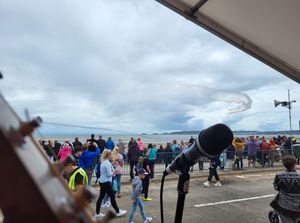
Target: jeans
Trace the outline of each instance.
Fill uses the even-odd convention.
[[[117,189],[118,189],[117,193],[120,194],[121,190],[121,177],[122,175],[121,174],[117,174],[117,176],[116,174],[114,179],[116,180],[117,184]]]
[[[92,174],[93,176],[93,171],[88,171],[90,170],[86,171],[88,178],[88,186],[91,186]]]
[[[136,209],[138,205],[140,209],[140,213],[142,217],[142,218],[144,222],[146,218],[144,210],[144,206],[141,200],[139,199],[141,198],[136,198],[138,199],[134,202],[133,202],[131,211],[129,216],[128,221],[129,222],[131,223],[133,220],[134,214],[136,210]]]
[[[130,161],[130,178],[133,179],[134,177],[133,170],[137,164],[139,162],[134,161]]]
[[[108,195],[111,201],[111,204],[114,209],[117,213],[119,213],[119,209],[116,202],[113,189],[111,183],[112,182],[107,182],[103,183],[100,183],[100,194],[96,204],[96,214],[99,214],[100,212],[101,204],[106,194]]]

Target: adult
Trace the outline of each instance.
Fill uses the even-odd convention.
[[[232,143],[235,148],[235,151],[236,159],[235,163],[237,167],[237,169],[243,169],[243,156],[245,144],[243,140],[240,138],[235,138]]]
[[[112,137],[108,137],[108,139],[105,144],[105,148],[111,151],[114,149],[115,145],[112,139]]]
[[[283,164],[286,168],[286,172],[278,174],[276,176],[273,184],[276,191],[278,191],[278,194],[271,203],[270,205],[276,212],[279,216],[280,222],[289,223],[294,223],[299,222],[300,210],[300,174],[297,173],[295,169],[296,163],[296,159],[292,156],[285,156],[282,160]]]
[[[47,145],[48,149],[47,150],[49,153],[49,155],[48,155],[51,161],[53,162],[54,160],[54,149],[55,145],[53,141],[52,140],[48,140],[48,144]]]
[[[271,137],[269,141],[270,147],[269,153],[268,155],[270,163],[270,165],[272,168],[275,160],[276,160],[277,152],[278,145],[276,143],[276,139],[274,136],[272,139]]]
[[[88,178],[85,171],[80,167],[79,168],[76,164],[76,160],[71,156],[67,156],[63,163],[65,172],[68,177],[68,187],[74,192],[80,191],[82,187],[84,187],[86,186],[88,182]]]
[[[50,160],[51,160],[52,154],[52,153],[49,147],[48,146],[47,144],[46,146],[46,141],[42,140],[39,140],[39,142],[42,147],[46,153]]]
[[[270,148],[270,144],[264,139],[263,139],[260,145],[261,155],[261,161],[262,167],[264,167],[266,162],[268,161],[269,163],[269,160],[267,158]]]
[[[111,204],[114,209],[116,213],[116,216],[119,217],[125,215],[127,211],[119,209],[116,202],[113,189],[112,187],[113,167],[110,160],[112,159],[112,152],[109,150],[105,149],[102,154],[101,158],[100,177],[99,182],[100,180],[100,194],[96,204],[96,216],[95,214],[96,219],[99,218],[106,216],[104,214],[100,212],[102,200],[103,200],[106,194],[108,195],[111,201]]]
[[[119,139],[117,145],[119,148],[119,153],[123,155],[124,157],[125,152],[125,148],[126,148],[125,144],[122,139]]]
[[[189,146],[191,146],[195,141],[195,140],[192,135],[191,138],[189,140]]]
[[[180,151],[180,147],[176,140],[173,140],[172,151],[172,158],[175,159],[175,158],[179,153],[180,155],[181,149]]]
[[[82,148],[82,153],[79,158],[79,166],[85,170],[88,176],[88,184],[90,187],[91,183],[92,175],[93,175],[96,158],[99,157],[100,153],[100,150],[98,146],[95,142],[88,142],[88,144],[85,144]],[[92,145],[94,147],[91,149]],[[93,151],[94,150],[96,151]]]
[[[134,177],[133,170],[137,164],[138,162],[138,158],[140,154],[140,151],[138,145],[136,141],[131,141],[130,145],[129,143],[128,152],[128,159],[130,166],[130,179],[132,180]]]
[[[172,151],[171,144],[169,143],[167,143],[163,153],[163,157],[165,165],[165,167],[166,169],[168,165],[171,164],[172,158]]]
[[[54,153],[57,157],[59,151],[61,147],[61,143],[60,143],[56,140],[54,140]]]
[[[180,148],[182,152],[183,151],[185,147],[185,144],[183,140],[181,140],[180,144]]]
[[[144,144],[142,140],[140,139],[142,138],[138,138],[137,141],[138,146],[140,151],[143,152],[144,148]]]
[[[291,137],[288,137],[284,136],[283,139],[283,145],[282,143],[283,148],[281,149],[283,149],[282,153],[284,154],[282,155],[291,155],[292,153]]]
[[[59,161],[64,161],[70,154],[71,156],[72,151],[69,145],[70,144],[65,143],[61,148],[58,153],[58,157]]]
[[[235,169],[234,161],[235,155],[235,148],[232,144],[230,145],[226,148],[226,167],[228,170],[233,169]]]
[[[82,146],[82,144],[79,140],[78,137],[75,137],[75,141],[71,144],[73,144],[73,148],[75,148],[77,146]]]
[[[254,168],[255,166],[257,157],[257,153],[259,145],[259,141],[258,143],[253,136],[251,136],[249,141],[246,142],[246,143],[248,150],[248,166],[249,168],[251,163],[252,163]]]
[[[97,143],[101,153],[104,151],[105,147],[105,143],[106,143],[104,139],[103,140],[102,135],[99,135],[99,137],[97,141]]]
[[[86,141],[89,142],[87,141],[91,142],[95,142],[96,140],[95,139],[95,135],[93,134],[91,134],[91,138]]]
[[[150,178],[153,179],[154,177],[154,170],[156,159],[157,158],[156,155],[158,151],[155,144],[154,146],[150,143],[148,146],[148,151],[149,155],[148,160],[149,158],[150,175]]]
[[[114,173],[115,173],[114,179],[117,183],[117,189],[116,194],[118,198],[121,198],[121,177],[123,173],[123,169],[124,161],[123,156],[120,152],[120,148],[117,146],[116,146],[113,151],[112,154],[112,165],[114,169]]]

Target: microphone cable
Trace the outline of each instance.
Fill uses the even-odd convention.
[[[167,177],[167,173],[168,172],[164,171],[161,181],[160,194],[160,211],[161,219],[161,223],[164,223],[164,217],[163,202],[163,191],[165,179],[166,175]]]

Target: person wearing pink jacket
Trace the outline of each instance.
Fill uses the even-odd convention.
[[[140,151],[143,151],[144,149],[144,144],[141,139],[142,138],[138,138],[137,141],[138,146]]]
[[[58,157],[59,161],[63,161],[70,155],[71,155],[72,152],[70,147],[69,145],[65,143],[59,151],[58,153]]]

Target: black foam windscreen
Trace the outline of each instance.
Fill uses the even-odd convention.
[[[230,128],[227,126],[223,124],[216,124],[202,131],[199,135],[198,140],[204,154],[204,155],[208,155],[208,157],[213,157],[217,156],[223,152],[225,148],[229,146],[232,143],[233,139],[233,134]]]

